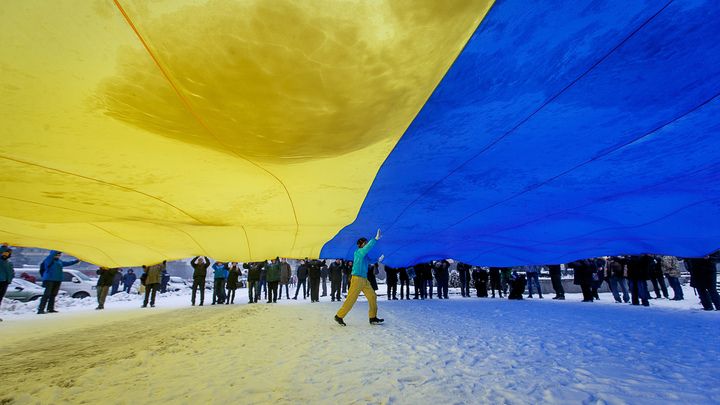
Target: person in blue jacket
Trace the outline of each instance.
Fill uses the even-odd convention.
[[[127,273],[123,276],[123,291],[124,291],[129,294],[131,293],[131,288],[133,284],[136,280],[137,278],[132,269],[129,269]]]
[[[225,263],[221,262],[217,262],[212,265],[214,272],[214,283],[213,300],[211,305],[219,304],[223,304],[225,301],[225,284],[227,276],[227,271]]]
[[[361,292],[363,292],[367,299],[369,304],[369,322],[372,324],[384,322],[384,319],[377,318],[377,296],[367,278],[368,267],[370,263],[368,256],[370,250],[382,236],[379,228],[376,237],[369,241],[363,237],[357,241],[358,250],[357,248],[354,254],[354,260],[352,270],[352,277],[348,294],[345,301],[340,309],[334,317],[335,321],[342,326],[346,325],[343,319],[352,308]],[[383,256],[381,256],[378,262],[382,260]]]
[[[12,251],[9,247],[8,243],[4,243],[0,248],[0,305],[10,283],[14,277],[14,271],[12,263],[8,259],[11,257]]]
[[[60,312],[54,309],[55,299],[59,291],[63,278],[63,268],[69,266],[82,262],[79,260],[65,261],[59,260],[62,252],[53,250],[44,260],[41,264],[43,276],[43,287],[45,287],[45,291],[41,299],[37,314],[52,313]]]

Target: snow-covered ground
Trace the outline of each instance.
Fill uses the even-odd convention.
[[[650,308],[615,303],[610,294],[601,294],[601,301],[582,303],[579,294],[569,294],[566,301],[527,299],[522,301],[454,296],[449,300],[388,301],[381,295],[379,316],[387,321],[382,325],[368,325],[367,303],[362,297],[346,318],[347,327],[338,326],[332,319],[340,304],[323,297],[320,302],[281,300],[276,304],[247,304],[246,289],[239,290],[235,305],[210,305],[190,307],[188,294],[162,295],[154,308],[140,309],[141,297],[119,294],[108,298],[105,311],[95,311],[96,301],[65,299],[58,303],[59,314],[34,315],[38,303],[18,304],[5,299],[0,310],[0,340],[3,350],[0,371],[0,403],[25,404],[59,404],[63,403],[120,404],[166,403],[183,404],[347,403],[416,404],[504,403],[511,404],[720,404],[720,311],[703,311],[691,288],[685,287],[686,301],[652,300]]]

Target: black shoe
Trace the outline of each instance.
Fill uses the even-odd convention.
[[[41,310],[40,310],[36,313],[39,314],[45,314],[45,311]]]
[[[373,317],[375,318],[370,318],[369,321],[370,324],[376,324],[384,322],[384,319],[379,319],[381,318]]]
[[[192,301],[191,306],[195,306],[195,303],[193,302]]]
[[[338,317],[340,316],[335,315],[334,319],[338,324],[342,326],[346,326],[346,325],[343,320],[343,318]]]
[[[203,303],[200,303],[199,306],[203,306]]]
[[[292,298],[293,300],[297,300],[297,296]]]
[[[60,311],[57,311],[53,309],[53,310],[46,311],[49,313],[57,313]]]
[[[140,307],[145,308],[148,306],[145,304]]]

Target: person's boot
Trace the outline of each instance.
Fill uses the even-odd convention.
[[[384,319],[379,319],[381,318],[373,317],[375,318],[370,318],[369,321],[370,324],[378,324],[384,322]]]
[[[340,316],[335,315],[334,319],[338,324],[342,326],[346,326],[346,324],[344,322],[343,318],[338,317]]]

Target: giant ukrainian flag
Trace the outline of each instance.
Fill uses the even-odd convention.
[[[272,257],[351,257],[355,241],[382,228],[385,236],[376,248],[393,267],[449,257],[479,265],[558,263],[589,256],[648,252],[687,256],[703,255],[720,247],[720,7],[713,1],[530,1],[175,0],[7,1],[0,2],[0,125],[3,141],[0,150],[0,242],[62,250],[103,266],[130,266],[199,255],[234,261],[261,260]]]

